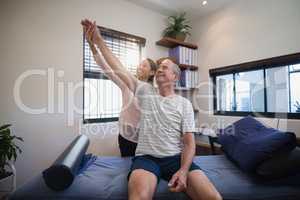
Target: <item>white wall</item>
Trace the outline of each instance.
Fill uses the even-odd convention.
[[[0,89],[1,93],[0,110],[0,123],[12,123],[14,133],[24,138],[25,142],[21,146],[24,152],[20,155],[16,164],[18,175],[18,184],[22,183],[49,166],[62,151],[81,130],[80,121],[83,115],[74,113],[74,124],[68,124],[68,119],[72,119],[67,112],[75,108],[68,99],[68,84],[76,84],[82,81],[83,59],[81,19],[86,18],[96,19],[99,25],[147,38],[145,55],[155,59],[167,55],[167,50],[161,47],[156,46],[154,42],[161,38],[161,31],[164,27],[164,16],[122,0],[25,0],[2,0],[0,4],[0,19],[1,31],[0,44],[1,51],[0,58],[1,68]],[[102,155],[118,155],[117,140],[117,129],[112,129],[117,124],[113,123],[108,126],[97,126],[90,129],[100,140],[91,144],[91,150]],[[45,70],[46,76],[37,75],[28,77],[21,86],[21,98],[26,105],[33,108],[40,108],[50,106],[46,113],[35,115],[26,113],[19,108],[14,100],[13,91],[15,82],[22,73],[31,69]],[[54,93],[49,100],[47,94],[53,90],[47,90],[47,75],[51,75],[52,71],[47,71],[48,67],[55,71]],[[78,106],[82,105],[82,88],[78,88],[75,93],[74,101]],[[58,100],[58,84],[63,84],[65,93],[64,100]],[[57,76],[58,70],[64,71],[64,77]],[[57,112],[60,106],[65,106],[62,113]],[[54,110],[50,114],[52,102]]]
[[[221,117],[213,116],[212,95],[212,90],[208,89],[208,84],[209,78],[208,73],[209,69],[235,64],[299,52],[300,52],[300,27],[299,23],[300,19],[300,0],[250,0],[240,0],[235,2],[216,12],[199,20],[193,20],[192,26],[193,28],[191,41],[197,42],[199,49],[199,71],[202,84],[196,98],[200,108],[202,111],[199,115],[199,124],[206,124],[215,127],[223,126],[238,119],[238,117]],[[279,128],[285,130],[285,129],[296,132],[300,137],[300,125],[299,120],[281,120]],[[268,124],[276,127],[277,119],[264,119],[260,118]]]
[[[167,49],[155,45],[155,41],[159,40],[161,31],[164,27],[164,16],[122,0],[25,0],[2,0],[0,4],[0,23],[1,27],[0,48],[0,90],[1,94],[0,109],[0,123],[12,123],[14,133],[24,138],[25,142],[21,146],[24,151],[16,163],[18,174],[18,185],[37,174],[50,165],[71,140],[82,131],[92,133],[93,140],[90,150],[102,155],[118,155],[116,123],[86,127],[82,127],[80,122],[81,114],[74,114],[75,121],[73,125],[68,124],[68,119],[73,118],[67,115],[75,108],[68,100],[68,85],[80,83],[82,79],[82,31],[79,21],[85,17],[97,20],[99,25],[141,36],[147,39],[145,55],[156,59],[167,54]],[[204,86],[200,89],[199,94],[206,97],[197,96],[197,100],[201,109],[210,112],[210,114],[201,112],[199,118],[199,124],[207,123],[211,125],[221,126],[232,122],[239,118],[233,117],[216,117],[211,114],[212,108],[211,101],[205,96],[212,93],[207,89],[208,73],[209,68],[219,67],[254,60],[292,53],[300,51],[300,28],[299,24],[300,16],[300,0],[251,0],[240,0],[209,16],[193,22],[193,36],[192,41],[198,41],[200,56],[199,60],[201,80]],[[37,115],[29,114],[21,110],[16,104],[13,94],[14,83],[22,73],[32,69],[44,70],[47,76],[32,76],[26,79],[21,87],[21,98],[26,105],[35,108],[48,107],[53,102],[54,113],[47,113]],[[281,120],[280,127],[295,131],[300,136],[299,120]],[[53,99],[48,99],[47,75],[52,73],[51,69],[55,71],[54,92]],[[74,101],[78,105],[82,105],[82,89],[78,88],[75,93]],[[58,84],[63,84],[65,91],[64,100],[58,100]],[[275,126],[277,121],[273,119],[266,119],[267,124]],[[58,70],[64,71],[64,77],[57,76]],[[58,113],[59,106],[64,106],[64,112]]]

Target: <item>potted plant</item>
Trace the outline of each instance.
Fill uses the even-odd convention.
[[[191,27],[189,24],[189,22],[186,18],[186,13],[181,13],[181,14],[169,16],[168,19],[168,26],[164,31],[164,33],[163,33],[165,37],[169,37],[174,38],[181,41],[184,41],[187,35],[190,35],[190,31]]]
[[[294,106],[296,107],[296,112],[299,113],[300,113],[300,104],[297,100]]]
[[[13,168],[13,166],[8,162],[11,161],[16,161],[18,153],[22,153],[22,151],[15,143],[15,141],[20,140],[18,141],[23,141],[23,139],[14,135],[11,134],[10,125],[11,124],[7,124],[0,127],[0,186],[3,187],[7,187],[7,182],[10,181],[13,174],[13,172],[7,170],[7,167]]]

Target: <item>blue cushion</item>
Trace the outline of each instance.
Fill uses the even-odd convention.
[[[248,116],[236,122],[222,130],[219,135],[219,141],[226,155],[233,161],[243,170],[247,172],[251,172],[255,171],[256,167],[265,160],[271,158],[275,154],[282,152],[288,152],[292,150],[296,147],[296,137],[294,133],[290,133],[282,132],[276,129],[266,127],[261,123],[252,117]]]
[[[285,177],[299,173],[300,165],[300,148],[298,147],[296,148],[290,152],[279,153],[279,154],[270,159],[268,159],[261,163],[256,169],[256,173],[262,177],[266,179],[275,179]],[[300,179],[298,179],[298,182],[300,182]]]

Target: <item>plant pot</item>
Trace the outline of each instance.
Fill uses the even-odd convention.
[[[6,163],[3,170],[3,164],[1,169],[2,175],[0,181],[0,199],[1,199],[9,194],[14,191],[15,191],[16,187],[16,170],[13,164],[11,163]]]
[[[12,172],[9,172],[5,170],[4,172],[0,173],[0,182],[3,178],[4,179],[9,176],[13,174]]]
[[[178,33],[178,35],[177,33],[175,39],[180,40],[178,41],[184,42],[186,38],[186,34],[182,33]]]
[[[13,187],[14,175],[11,173],[10,175],[4,178],[0,179],[0,199],[1,199],[8,194],[13,191]]]

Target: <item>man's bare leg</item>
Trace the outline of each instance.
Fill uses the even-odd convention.
[[[128,192],[129,200],[151,200],[154,194],[156,188],[157,182],[157,177],[153,174],[152,173],[142,169],[137,169],[131,172],[128,184]]]
[[[214,186],[207,177],[201,170],[194,170],[188,173],[187,182],[187,187],[186,192],[191,199],[196,200],[222,200],[221,196]]]

